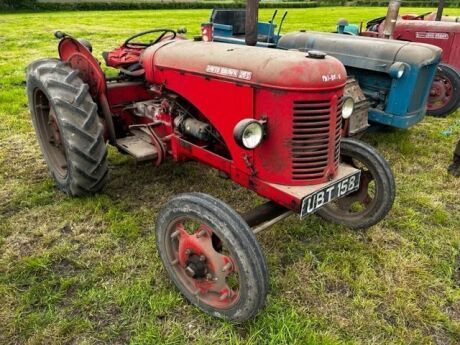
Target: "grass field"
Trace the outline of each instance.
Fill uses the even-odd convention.
[[[116,46],[128,35],[151,27],[172,27],[187,26],[191,34],[198,34],[199,23],[206,21],[209,11],[171,11],[81,12],[18,14],[0,15],[0,188],[0,344],[125,344],[426,344],[460,344],[460,180],[447,176],[445,169],[451,158],[455,140],[460,136],[460,112],[446,119],[428,118],[409,130],[369,134],[364,139],[378,148],[391,163],[397,180],[398,193],[394,208],[384,222],[361,234],[327,223],[314,216],[302,222],[292,217],[258,236],[269,262],[271,291],[265,309],[252,321],[237,325],[208,317],[183,299],[168,279],[154,247],[154,223],[157,211],[167,199],[180,192],[197,191],[210,193],[240,210],[253,206],[259,200],[253,194],[219,178],[216,172],[195,163],[176,164],[168,163],[158,168],[147,165],[136,166],[132,160],[110,150],[111,180],[102,194],[89,198],[72,199],[55,190],[39,151],[29,117],[24,89],[24,70],[29,62],[37,58],[57,56],[52,31],[59,28],[92,41],[96,54]],[[304,10],[290,10],[284,32],[301,28],[331,31],[338,17],[346,17],[352,22],[384,15],[384,8],[320,8]],[[260,17],[267,19],[272,11],[263,10]],[[425,13],[426,9],[403,9]],[[460,10],[450,10],[451,14],[460,14]]]

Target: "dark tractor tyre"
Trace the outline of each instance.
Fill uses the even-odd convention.
[[[240,215],[222,201],[203,193],[188,193],[174,197],[162,208],[156,221],[156,239],[158,251],[166,270],[174,283],[186,298],[205,312],[217,317],[237,322],[241,322],[253,317],[264,304],[268,290],[268,270],[262,250],[250,228]]]
[[[361,170],[360,185],[358,190],[323,207],[317,211],[318,215],[329,221],[347,226],[353,229],[363,229],[371,227],[381,221],[388,213],[392,207],[395,198],[396,190],[394,177],[388,162],[373,148],[369,145],[359,140],[347,138],[343,138],[341,144],[341,159],[343,163],[349,164]]]
[[[430,91],[427,107],[427,114],[436,117],[445,117],[457,110],[460,105],[460,73],[450,66],[445,64],[440,64],[435,75]]]
[[[97,106],[93,101],[89,93],[89,87],[79,78],[79,71],[73,69],[67,64],[56,59],[42,59],[29,64],[27,71],[27,89],[29,105],[33,123],[40,146],[51,175],[59,188],[68,194],[74,196],[90,195],[100,191],[106,183],[108,175],[107,154],[107,149],[104,138],[103,126],[98,118]]]

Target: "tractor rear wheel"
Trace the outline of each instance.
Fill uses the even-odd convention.
[[[261,249],[253,233],[242,217],[226,204],[208,195],[200,193],[191,193],[177,196],[170,200],[159,213],[156,223],[156,242],[161,259],[172,280],[185,297],[204,311],[214,316],[238,322],[246,320],[254,316],[264,304],[268,288],[268,275],[266,262]]]
[[[341,144],[341,161],[361,170],[360,185],[358,190],[323,207],[317,211],[318,215],[327,220],[335,223],[345,225],[353,229],[362,229],[370,227],[381,221],[388,213],[392,207],[395,196],[395,183],[393,174],[387,162],[374,148],[363,142],[355,139],[343,138]]]
[[[460,104],[460,74],[455,69],[448,65],[444,64],[440,64],[431,86],[427,107],[427,114],[436,117],[445,117],[456,111]]]
[[[106,159],[107,149],[104,138],[103,126],[99,120],[97,108],[90,95],[88,86],[79,78],[79,71],[71,68],[68,64],[56,59],[42,59],[34,62],[27,67],[27,89],[29,105],[33,123],[40,146],[51,175],[59,188],[68,194],[74,196],[88,195],[100,191],[107,181],[108,167]]]

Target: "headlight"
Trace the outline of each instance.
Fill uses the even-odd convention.
[[[241,146],[247,149],[253,149],[257,147],[261,142],[263,138],[264,134],[264,130],[262,125],[259,121],[252,119],[244,119],[239,122],[236,126],[234,130],[234,137],[237,143]]]
[[[342,110],[342,116],[344,119],[348,119],[352,114],[354,110],[354,106],[355,104],[354,100],[350,97],[345,97],[344,101],[343,99]]]
[[[404,63],[400,62],[395,62],[397,63],[392,64],[389,70],[389,74],[394,78],[400,79],[404,74],[406,69],[406,65]]]

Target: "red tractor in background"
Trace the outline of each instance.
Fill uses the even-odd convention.
[[[58,59],[44,59],[32,62],[27,68],[27,91],[33,123],[43,155],[57,186],[71,196],[89,195],[101,191],[108,179],[107,142],[139,161],[150,161],[157,166],[169,159],[179,162],[190,160],[199,161],[224,173],[236,183],[257,193],[269,201],[244,214],[239,214],[219,199],[200,193],[182,194],[171,199],[156,216],[156,240],[161,259],[172,280],[188,300],[214,316],[240,321],[253,317],[264,303],[268,289],[268,270],[263,254],[254,234],[295,213],[303,217],[315,213],[328,220],[355,228],[366,228],[382,220],[391,208],[395,195],[395,182],[389,165],[376,150],[361,141],[341,138],[342,114],[351,115],[354,103],[343,94],[347,78],[344,66],[336,59],[319,52],[304,53],[199,41],[186,40],[181,33],[170,29],[154,29],[132,36],[119,48],[103,55],[107,65],[119,69],[119,76],[107,78],[93,55],[90,43],[85,40],[77,40],[62,32],[54,34],[60,39]]]
[[[422,14],[405,14],[401,15],[401,18],[405,20],[417,20],[434,21],[438,21],[455,22],[460,23],[460,16],[455,16],[443,15],[444,8],[445,4],[445,0],[439,0],[438,3],[438,8],[436,12],[434,12],[430,11]]]
[[[439,66],[433,83],[427,108],[428,114],[436,116],[445,116],[456,111],[460,105],[460,28],[459,17],[443,16],[444,1],[439,1],[438,11],[434,13],[430,12],[420,15],[409,14],[398,16],[401,2],[400,0],[392,0],[389,4],[387,16],[374,19],[368,22],[364,31],[358,30],[356,25],[346,25],[337,31],[371,37],[388,38],[405,41],[425,43],[437,46],[443,49],[442,62]]]

